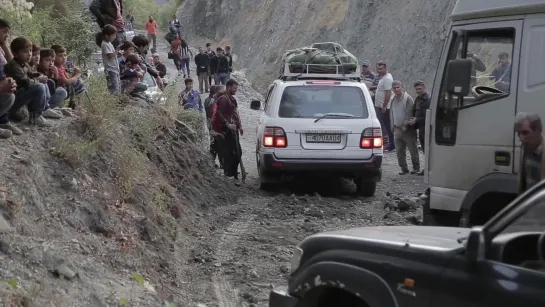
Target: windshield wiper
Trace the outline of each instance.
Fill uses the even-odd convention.
[[[357,117],[355,116],[350,114],[344,113],[328,113],[326,114],[325,114],[315,120],[314,123],[318,122],[318,121],[327,117]]]

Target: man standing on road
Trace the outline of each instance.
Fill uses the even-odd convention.
[[[425,123],[426,111],[430,108],[431,99],[429,94],[423,81],[419,80],[414,83],[415,91],[417,95],[415,99],[414,108],[414,117],[410,120],[410,124],[414,129],[418,129],[418,136],[421,147],[423,152],[425,152],[425,131],[426,127]],[[424,169],[417,175],[424,176]]]
[[[234,178],[235,184],[239,185],[238,178],[238,168],[242,155],[242,150],[238,138],[238,134],[243,135],[243,131],[238,110],[238,105],[234,96],[238,89],[238,84],[235,80],[231,79],[227,81],[226,90],[218,95],[216,102],[216,106],[217,106],[214,118],[214,129],[222,134],[219,139],[222,153],[224,161],[224,173],[226,177]]]
[[[153,20],[152,16],[149,16],[149,18],[145,25],[147,32],[147,37],[150,42],[153,42],[152,53],[155,53],[156,49],[156,40],[157,28],[157,24],[155,20]]]
[[[391,129],[390,116],[388,113],[390,109],[389,103],[391,99],[393,78],[391,74],[387,71],[387,65],[385,61],[379,61],[376,66],[377,76],[380,80],[375,88],[374,86],[370,89],[375,91],[375,109],[377,116],[381,122],[382,129],[386,131],[388,138],[388,148],[385,149],[385,151],[392,151],[396,149],[394,141],[394,137],[393,133]]]
[[[216,53],[212,50],[211,45],[211,43],[207,43],[206,45],[206,49],[205,53],[209,56],[210,60],[210,65],[211,69],[209,73],[209,84],[212,85],[212,80],[216,73],[217,63],[217,58]],[[215,85],[218,85],[216,82]]]
[[[217,51],[217,62],[215,63],[216,67],[215,84],[218,85],[225,85],[228,80],[229,68],[229,60],[224,54],[224,50],[220,47],[218,47],[216,53]]]
[[[225,48],[225,56],[228,58],[229,62],[228,61],[229,65],[227,76],[227,80],[231,79],[231,74],[233,71],[233,62],[232,55],[231,46],[227,45]]]
[[[197,73],[199,85],[199,92],[208,92],[210,88],[209,78],[210,64],[210,59],[208,55],[204,53],[204,47],[199,47],[199,53],[195,57],[195,62],[197,69]],[[203,85],[204,82],[204,86]],[[204,87],[204,91],[203,90]]]
[[[370,61],[365,60],[361,62],[362,68],[362,79],[368,88],[372,87],[376,76],[374,72],[371,69],[371,65]]]
[[[410,149],[409,150],[412,162],[413,170],[410,174],[418,174],[420,171],[419,152],[418,154],[416,130],[410,125],[410,121],[413,117],[414,109],[414,102],[411,96],[404,91],[401,81],[392,81],[392,88],[395,95],[391,101],[391,113],[390,111],[391,128],[394,132],[394,139],[397,150],[397,155],[398,163],[401,168],[400,176],[410,173],[406,161],[406,148]]]
[[[532,113],[518,113],[515,119],[515,130],[521,142],[521,151],[519,164],[518,183],[518,191],[519,195],[523,193],[545,178],[545,155],[543,155],[544,137],[542,134],[542,123],[539,115]]]

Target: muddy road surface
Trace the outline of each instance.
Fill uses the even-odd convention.
[[[255,158],[257,120],[260,113],[249,108],[251,99],[263,99],[245,78],[243,72],[234,72],[233,77],[241,83],[237,96],[245,134],[241,139],[243,151],[243,161],[248,174],[242,195],[237,203],[220,206],[212,206],[200,216],[208,221],[212,232],[196,241],[187,265],[192,267],[190,281],[179,290],[186,292],[188,300],[197,306],[237,307],[246,306],[268,306],[268,294],[271,288],[284,283],[289,273],[289,264],[295,245],[307,236],[323,231],[366,226],[417,224],[422,210],[412,203],[417,195],[425,190],[423,178],[415,175],[400,176],[395,153],[386,153],[383,165],[383,181],[379,184],[376,195],[371,198],[360,198],[355,195],[355,185],[350,181],[332,178],[308,179],[283,182],[276,193],[260,191]]]

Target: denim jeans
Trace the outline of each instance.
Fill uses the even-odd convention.
[[[184,74],[190,75],[190,59],[188,58],[182,58],[181,61],[181,70],[182,70]]]
[[[45,84],[37,83],[31,85],[25,90],[16,93],[15,101],[13,106],[10,110],[10,113],[13,114],[23,107],[28,105],[29,112],[37,116],[41,116],[42,112],[46,107],[47,99],[46,101],[47,87]]]
[[[0,95],[0,124],[7,124],[9,121],[9,111],[13,105],[15,100],[15,95],[12,94],[2,93]]]
[[[394,135],[391,129],[390,110],[390,109],[386,110],[388,111],[384,113],[383,114],[380,107],[375,107],[376,114],[380,121],[383,133],[385,132],[388,138],[388,144],[387,148],[391,150],[395,149]]]
[[[228,73],[216,73],[215,76],[215,84],[218,85],[226,85],[226,83],[228,79]]]
[[[67,91],[63,88],[61,87],[55,88],[55,84],[52,80],[48,80],[47,82],[46,91],[46,99],[47,103],[44,110],[48,109],[49,108],[54,108],[58,106],[66,99],[68,95]],[[50,94],[53,92],[53,95]]]

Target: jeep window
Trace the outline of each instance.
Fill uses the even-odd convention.
[[[364,95],[361,89],[357,87],[341,86],[290,86],[285,89],[282,95],[279,108],[279,117],[286,118],[318,118],[328,113],[345,114],[351,118],[368,118],[368,112]]]

